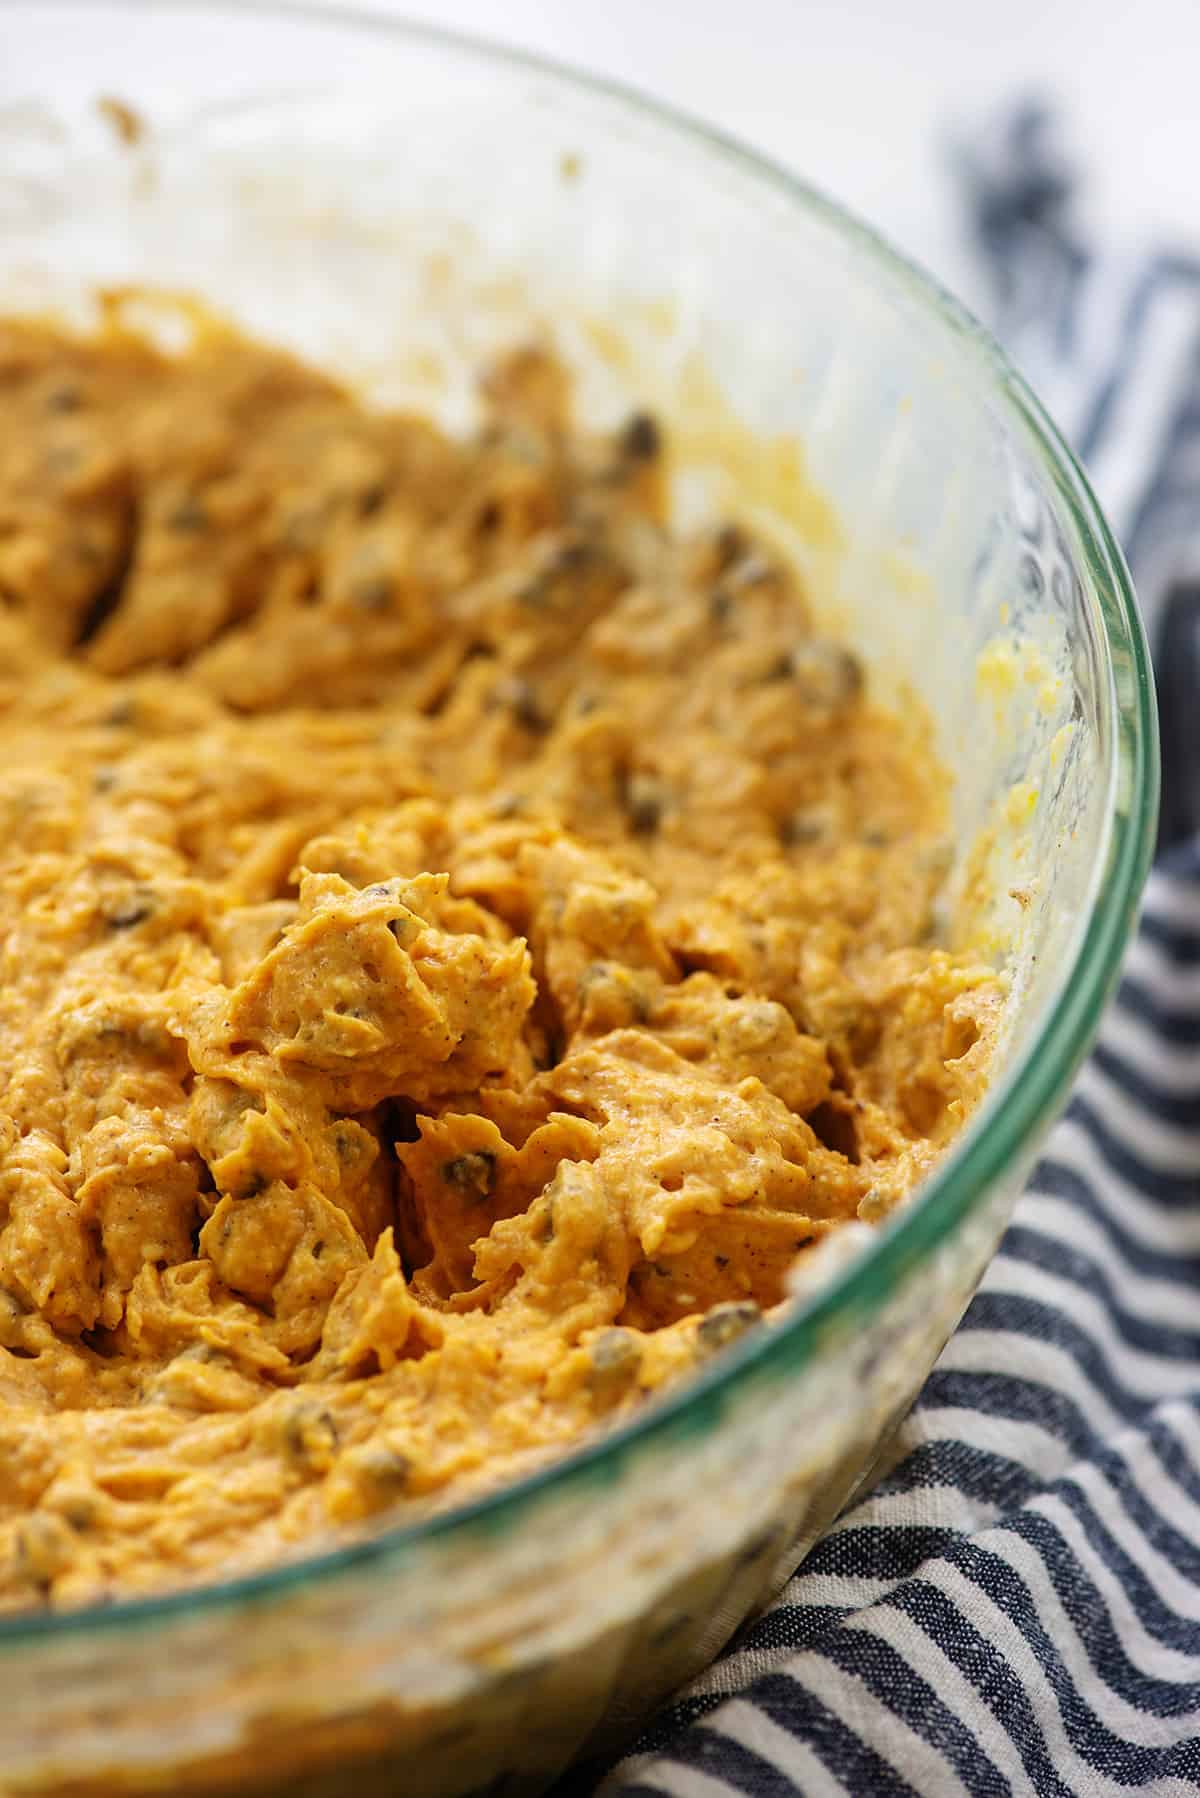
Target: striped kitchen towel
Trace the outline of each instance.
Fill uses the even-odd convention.
[[[1165,852],[1151,880],[1143,923],[1100,1040],[986,1279],[904,1427],[900,1462],[819,1544],[769,1612],[745,1628],[722,1658],[661,1714],[599,1788],[603,1798],[825,1795],[1053,1794],[1068,1798],[1135,1791],[1166,1795],[1200,1792],[1200,839]],[[960,160],[975,240],[993,285],[993,324],[1086,459],[1131,558],[1153,641],[1195,642],[1200,569],[1200,260],[1164,252],[1124,262],[1095,253],[1074,225],[1073,180],[1054,151],[1051,118],[1032,105],[1009,116],[993,141]],[[1198,830],[1197,660],[1173,654],[1166,668],[1168,817]],[[596,1787],[580,1774],[564,1791]]]

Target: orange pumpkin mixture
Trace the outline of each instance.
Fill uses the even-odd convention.
[[[872,704],[855,657],[814,633],[798,576],[733,522],[686,537],[667,528],[661,429],[641,413],[607,436],[573,430],[565,375],[541,352],[514,353],[484,382],[482,427],[454,442],[419,418],[372,413],[319,372],[213,328],[175,360],[115,326],[90,340],[16,323],[0,332],[0,1606],[85,1602],[259,1566],[383,1508],[442,1504],[526,1470],[683,1375],[781,1301],[794,1257],[846,1219],[882,1217],[939,1154],[982,1085],[998,988],[990,970],[935,946],[931,908],[944,868],[946,782],[920,727]]]

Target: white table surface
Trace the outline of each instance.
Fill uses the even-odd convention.
[[[802,173],[859,212],[971,300],[971,270],[957,238],[941,144],[1013,96],[1036,93],[1060,102],[1088,182],[1088,212],[1111,243],[1133,247],[1155,235],[1200,244],[1200,0],[858,0],[518,0],[369,0],[378,8],[510,42],[621,80],[709,119]]]

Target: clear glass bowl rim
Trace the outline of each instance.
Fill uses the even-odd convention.
[[[865,1254],[773,1328],[749,1336],[710,1369],[623,1426],[524,1478],[462,1506],[352,1543],[229,1580],[106,1606],[0,1617],[0,1648],[51,1636],[80,1638],[246,1603],[266,1603],[368,1563],[377,1579],[425,1542],[454,1531],[478,1530],[481,1549],[491,1533],[518,1527],[528,1509],[555,1490],[586,1482],[602,1492],[630,1456],[717,1428],[726,1405],[752,1380],[798,1375],[825,1337],[850,1318],[862,1323],[951,1236],[1052,1116],[1088,1048],[1117,975],[1153,853],[1159,788],[1158,728],[1150,657],[1129,571],[1083,471],[1039,401],[980,322],[929,274],[809,183],[698,118],[628,86],[520,49],[420,21],[309,0],[36,0],[0,0],[0,11],[98,10],[209,13],[234,20],[245,15],[390,37],[517,72],[523,70],[656,126],[686,149],[700,149],[760,182],[800,213],[808,212],[860,249],[968,348],[1073,520],[1099,613],[1111,710],[1106,829],[1092,877],[1093,904],[1027,1045],[992,1092],[977,1118],[927,1179],[915,1201],[883,1229]]]

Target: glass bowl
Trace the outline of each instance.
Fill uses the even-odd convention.
[[[857,645],[885,697],[919,696],[955,775],[956,913],[1009,970],[1011,990],[990,1096],[915,1199],[877,1233],[854,1226],[808,1265],[789,1316],[620,1429],[507,1489],[449,1513],[226,1583],[97,1610],[0,1619],[0,1788],[94,1798],[148,1791],[451,1794],[539,1789],[574,1756],[608,1752],[764,1603],[863,1482],[967,1303],[1113,984],[1150,854],[1157,788],[1151,673],[1126,569],[1083,476],[1033,396],[957,303],[818,194],[712,133],[620,91],[515,55],[367,16],[267,6],[0,3],[0,311],[46,307],[85,318],[96,287],[116,288],[167,339],[181,319],[144,289],[194,294],[256,331],[338,368],[377,400],[429,407],[453,427],[468,419],[474,369],[493,348],[534,331],[552,334],[578,372],[580,410],[602,423],[646,403],[668,422],[680,514],[728,501],[783,539],[803,566],[818,611]]]

